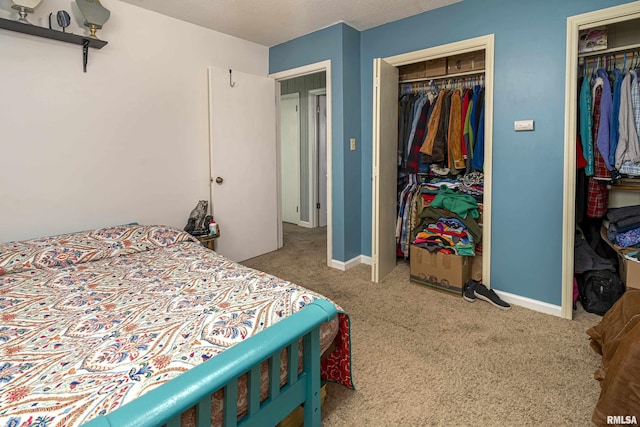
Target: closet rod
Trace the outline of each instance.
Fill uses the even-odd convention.
[[[400,80],[399,83],[410,83],[427,81],[438,80],[444,80],[451,79],[457,77],[476,75],[484,75],[486,70],[476,70],[472,71],[449,74],[420,78],[414,79]]]
[[[637,44],[629,45],[614,48],[606,49],[578,54],[578,58],[605,55],[609,53],[613,53],[620,52],[637,50],[640,46],[640,43]]]

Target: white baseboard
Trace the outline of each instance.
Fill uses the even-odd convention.
[[[360,261],[362,264],[371,265],[372,265],[372,259],[370,256],[360,255]]]
[[[310,222],[306,221],[299,221],[298,226],[308,228],[312,228],[312,226]]]
[[[330,267],[335,268],[342,271],[345,271],[358,265],[361,264],[371,265],[371,257],[365,256],[363,255],[359,255],[345,262],[332,259],[329,265]]]
[[[560,317],[562,317],[562,310],[561,306],[551,304],[529,298],[494,289],[497,295],[506,302],[516,305],[531,309],[532,310]]]

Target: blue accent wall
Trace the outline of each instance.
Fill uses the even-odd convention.
[[[339,129],[334,126],[334,218],[342,219],[341,230],[334,229],[334,259],[351,259],[352,248],[359,245],[361,254],[371,256],[371,173],[372,151],[373,60],[495,33],[492,241],[491,286],[496,289],[556,305],[561,305],[562,233],[566,23],[566,17],[630,2],[611,0],[540,0],[533,2],[493,0],[465,0],[459,3],[360,32],[360,105],[348,96],[356,95],[357,91],[342,91],[334,99],[334,119],[338,110],[342,118]],[[270,68],[277,71],[312,62],[307,57],[314,52],[329,49],[343,52],[341,67],[334,68],[333,80],[351,86],[351,68],[345,65],[352,36],[328,40],[324,32],[338,31],[335,26],[270,49]],[[360,111],[360,143],[357,152],[361,159],[359,191],[353,190],[351,152],[337,150],[338,134],[345,137],[355,111]],[[513,121],[532,118],[535,122],[535,132],[513,132]],[[353,232],[352,214],[360,212],[360,233]],[[343,251],[338,253],[336,242],[345,231]],[[360,194],[359,207],[350,207],[355,194]],[[342,182],[345,186],[342,192],[337,188]],[[308,51],[300,47],[303,40]],[[342,68],[343,78],[336,75]],[[337,172],[341,181],[335,180]],[[320,47],[326,41],[331,44]]]
[[[269,72],[274,73],[326,60],[331,60],[332,110],[332,219],[333,260],[346,261],[361,254],[361,188],[362,170],[360,131],[360,86],[361,82],[360,69],[360,32],[345,24],[341,23],[271,48],[269,52]],[[356,138],[359,148],[355,151],[349,151],[349,138]]]

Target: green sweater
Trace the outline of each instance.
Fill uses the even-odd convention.
[[[431,204],[432,207],[446,209],[457,214],[462,218],[467,218],[467,214],[476,219],[479,217],[478,204],[474,197],[454,191],[443,185],[440,189],[438,194],[434,199]]]

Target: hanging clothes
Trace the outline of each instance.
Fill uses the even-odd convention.
[[[640,83],[638,80],[638,70],[631,70],[630,73],[632,77],[631,88],[631,99],[633,110],[635,126],[636,126],[636,131],[639,141],[640,139]]]
[[[473,157],[472,164],[473,169],[479,171],[483,171],[484,157],[484,104],[483,104],[480,111],[480,118],[478,126],[478,133],[477,140],[475,144]]]
[[[438,95],[434,109],[429,119],[426,138],[421,147],[420,152],[432,157],[434,162],[443,161],[443,156],[438,160],[438,154],[443,154],[437,152],[435,157],[433,154],[434,148],[436,144],[436,139],[440,131],[440,140],[442,140],[442,135],[443,129],[440,124],[444,121],[440,119],[444,116],[444,111],[446,107],[443,105],[449,91],[448,89],[442,89]]]
[[[583,79],[580,91],[579,104],[579,109],[580,135],[582,152],[587,164],[585,168],[585,172],[586,176],[593,176],[594,172],[593,133],[593,120],[592,97],[591,88],[589,82],[590,79],[585,77]]]
[[[610,122],[610,127],[609,154],[607,160],[609,170],[611,170],[615,167],[616,151],[619,138],[619,118],[621,102],[621,90],[623,78],[622,72],[618,69],[614,68],[613,73],[614,77],[612,106]]]
[[[614,153],[615,166],[619,170],[624,162],[636,163],[640,163],[640,144],[636,127],[631,94],[631,84],[632,76],[630,73],[626,73],[622,81],[620,89],[619,121],[619,139],[616,150]]]
[[[593,218],[602,218],[606,213],[608,205],[608,191],[606,186],[598,177],[607,180],[609,179],[605,176],[609,173],[607,169],[599,149],[594,149],[594,176],[588,178],[587,191],[587,216]],[[597,77],[593,89],[593,97],[594,103],[593,130],[594,136],[600,134],[601,114],[602,110],[601,108],[603,92],[603,78]],[[606,116],[604,122],[608,123]]]
[[[462,148],[463,156],[465,160],[465,173],[470,173],[471,169],[472,154],[469,145],[468,135],[465,135],[466,122],[467,114],[469,103],[471,99],[471,89],[465,89],[462,102],[461,121]]]
[[[484,157],[484,134],[484,88],[480,85],[473,85],[477,93],[470,87],[465,88],[459,82],[450,87],[439,89],[434,85],[429,86],[427,93],[420,93],[413,84],[400,87],[403,93],[399,99],[398,164],[398,206],[396,222],[396,256],[407,258],[412,240],[417,232],[416,226],[423,221],[420,216],[424,209],[436,200],[441,186],[445,186],[451,193],[447,203],[453,202],[455,211],[463,202],[475,208],[471,215],[476,218],[483,198],[482,172],[471,172],[474,168],[481,170]],[[458,235],[449,247],[452,252],[462,255],[473,255],[476,242],[480,240],[481,234],[475,221],[473,231],[476,236],[462,239]],[[482,141],[479,145],[472,143],[477,140]],[[472,110],[474,97],[476,109]]]
[[[419,107],[414,114],[415,126],[410,134],[407,159],[405,163],[405,170],[409,173],[418,173],[419,171],[420,152],[421,144],[425,137],[427,125],[428,113],[431,104],[427,96],[423,96]]]
[[[597,74],[602,80],[602,94],[599,108],[600,112],[600,124],[598,130],[596,141],[596,144],[607,170],[611,171],[612,167],[608,162],[609,155],[611,134],[610,129],[613,104],[611,88],[607,72],[603,68],[597,70]]]
[[[448,154],[449,160],[448,164],[450,169],[463,170],[465,169],[465,163],[462,151],[462,95],[460,89],[453,90],[451,97],[451,103],[449,124],[448,131]]]

